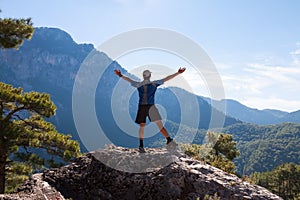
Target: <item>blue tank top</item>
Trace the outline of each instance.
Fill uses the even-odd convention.
[[[155,103],[155,93],[157,89],[157,87],[163,84],[165,82],[162,80],[155,80],[157,81],[149,82],[151,81],[147,82],[143,81],[144,82],[134,82],[136,81],[131,82],[131,84],[132,86],[137,88],[139,95],[139,105],[154,105]]]

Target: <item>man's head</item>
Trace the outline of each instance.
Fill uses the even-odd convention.
[[[143,76],[144,80],[150,80],[151,74],[152,73],[148,70],[144,70],[146,71],[143,71]]]

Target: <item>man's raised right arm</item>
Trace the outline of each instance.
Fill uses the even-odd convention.
[[[121,71],[116,69],[115,68],[114,73],[120,77],[121,78],[131,83],[133,82],[133,80],[126,76],[122,75]]]

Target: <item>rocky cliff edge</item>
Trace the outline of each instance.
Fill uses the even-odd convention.
[[[65,199],[80,200],[87,199],[91,200],[95,199],[126,199],[130,200],[139,199],[149,199],[153,200],[172,199],[204,199],[205,196],[218,196],[218,199],[250,199],[254,200],[263,199],[282,199],[259,186],[251,184],[242,180],[236,176],[228,173],[204,163],[190,158],[176,150],[171,152],[164,148],[146,149],[147,153],[141,154],[135,149],[112,146],[108,146],[107,148],[88,153],[77,159],[69,165],[58,168],[51,169],[39,174],[35,174],[17,190],[16,194],[4,195],[0,195],[0,200],[31,199],[58,199],[56,200]]]

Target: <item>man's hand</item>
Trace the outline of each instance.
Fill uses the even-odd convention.
[[[180,74],[184,72],[186,69],[187,68],[179,68],[178,70],[178,74],[179,72]]]
[[[122,75],[120,71],[120,70],[115,69],[114,72],[114,73],[120,77],[122,77]]]

